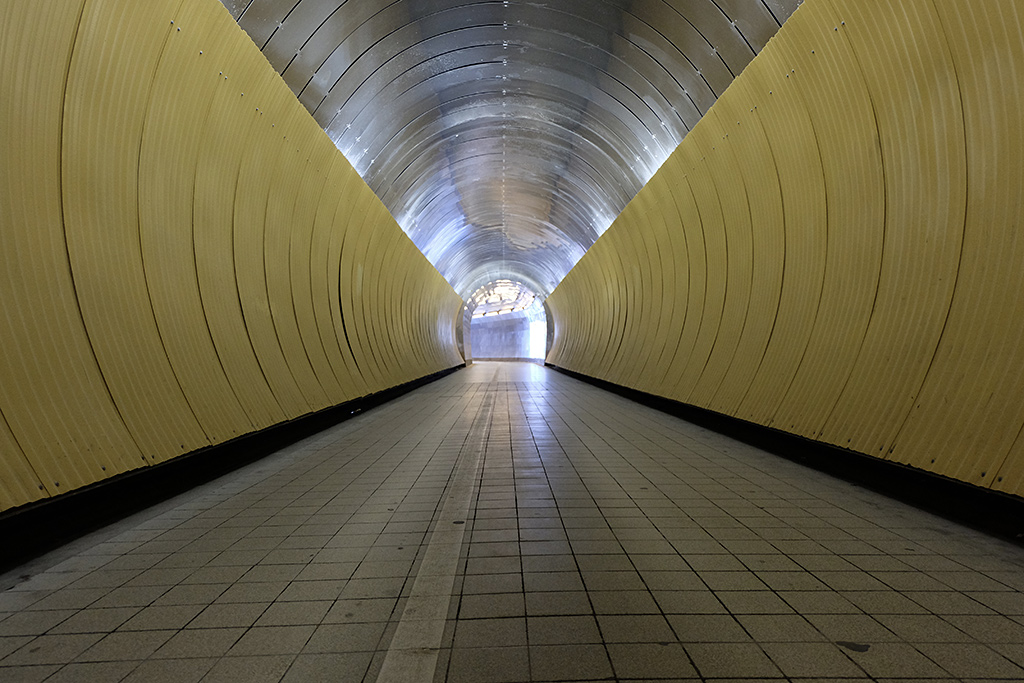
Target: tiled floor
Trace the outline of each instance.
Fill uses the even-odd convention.
[[[534,365],[489,363],[473,366],[85,539],[5,576],[0,598],[0,682],[19,681],[371,681],[764,680],[1024,680],[1024,549],[987,537]]]

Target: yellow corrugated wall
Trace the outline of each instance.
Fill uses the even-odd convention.
[[[557,330],[549,362],[587,375],[1004,492],[1024,495],[1024,231],[1024,134],[1020,122],[1024,76],[1024,9],[1015,1],[951,2],[940,0],[806,0],[762,53],[743,72],[611,227],[548,299]]]
[[[13,0],[0,4],[0,305],[0,511],[48,497],[458,365],[453,322],[462,302],[418,251],[217,0]]]

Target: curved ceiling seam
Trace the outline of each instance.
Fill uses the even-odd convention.
[[[430,76],[426,79],[418,82],[407,88],[391,100],[391,102],[398,102],[401,97],[406,94],[413,91],[416,87],[435,78],[441,78],[450,75],[453,71],[465,69],[471,69],[481,64],[470,65],[461,65],[454,70],[436,74]],[[612,100],[620,105],[621,109],[633,116],[642,127],[647,134],[651,134],[651,130],[639,115],[627,105],[612,94],[605,91],[605,94]],[[367,102],[352,120],[352,124],[359,120],[367,110],[372,109],[373,99],[384,95],[384,91],[380,90],[374,96],[374,98]],[[335,141],[340,147],[344,136],[350,129],[347,125],[346,132]],[[624,137],[621,141],[624,147],[630,148],[629,144]],[[644,150],[635,150],[631,149],[630,157],[635,157],[637,151],[646,151]],[[660,116],[651,109],[651,113],[660,120],[662,120]],[[612,116],[613,120],[623,121],[620,117],[616,116]],[[630,89],[622,83],[624,91]],[[361,139],[362,135],[357,136]],[[360,131],[364,130],[360,127]]]
[[[396,53],[386,62],[382,62],[356,86],[341,105],[335,115],[324,127],[328,128],[356,93],[376,75],[384,70],[390,61],[397,59],[403,54],[423,45],[424,43],[463,31],[476,31],[484,26],[476,27],[461,27],[452,31],[431,36],[418,43],[411,45]],[[403,71],[403,75],[418,68],[425,68],[428,63],[433,60],[439,60],[447,55],[458,54],[464,51],[474,49],[489,49],[497,46],[497,44],[488,42],[471,45],[461,45],[455,49],[440,53],[432,53],[429,58],[412,65]],[[624,60],[618,59],[617,55],[610,55],[642,79],[646,83],[652,86],[652,90],[662,96],[669,105],[671,101],[658,90],[648,77]],[[672,77],[673,81],[679,85],[680,92],[686,93],[686,89],[671,73],[671,72],[651,56],[651,61]],[[558,56],[582,63],[586,62],[570,55],[560,55]],[[364,57],[369,49],[353,59],[353,65]],[[553,52],[542,47],[533,47],[534,50],[542,52]],[[635,43],[629,43],[645,54],[650,55]],[[692,64],[694,75],[699,75],[700,71],[696,66]],[[705,79],[701,77],[711,92],[716,92]],[[608,76],[615,78],[610,72],[604,71]],[[490,61],[486,63],[497,63],[497,61]]]
[[[572,136],[572,139],[576,139],[584,141],[588,144],[600,150],[602,148],[589,137],[583,135],[569,128],[561,123],[552,122],[548,124],[564,130]],[[482,125],[477,124],[477,128],[481,128],[485,126],[489,127],[493,126],[495,122],[505,120],[497,117],[489,117],[487,121]],[[392,141],[400,136],[396,133],[392,138],[385,143],[380,145],[378,155],[390,146]],[[423,114],[404,125],[402,131],[412,126],[415,121],[423,116]],[[439,141],[439,144],[451,144],[451,138]],[[617,135],[614,130],[608,129],[608,135]],[[335,143],[341,143],[340,137]],[[372,183],[368,178],[367,182],[372,185]],[[604,136],[600,136],[603,140],[607,138]],[[601,150],[606,155],[607,151]],[[373,141],[371,141],[371,149]],[[622,144],[625,144],[624,139]],[[671,149],[666,151],[671,152]],[[651,130],[648,128],[648,132]]]

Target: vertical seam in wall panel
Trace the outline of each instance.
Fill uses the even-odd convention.
[[[754,254],[756,247],[756,242],[753,238],[755,221],[752,211],[752,204],[750,200],[750,194],[745,177],[742,172],[742,162],[734,150],[734,145],[729,145],[729,152],[734,158],[736,167],[740,169],[740,184],[742,188],[747,211],[747,215],[751,231],[750,253],[751,257],[751,266],[746,284],[748,292],[747,304],[744,310],[743,319],[737,334],[737,340],[733,347],[726,365],[726,374],[732,365],[740,346],[740,341],[743,337],[751,311],[750,293],[753,287],[753,276],[754,270],[753,265],[756,261]],[[719,385],[707,401],[707,405],[714,405],[720,388],[725,384],[720,380]],[[722,124],[724,129],[725,122],[723,117]],[[728,254],[728,236],[727,239],[727,256]]]
[[[694,342],[699,336],[704,319],[704,311],[707,300],[708,277],[707,268],[708,263],[704,224],[704,218],[701,213],[699,201],[687,174],[683,174],[681,185],[685,186],[687,192],[692,200],[693,207],[699,223],[697,228],[702,236],[701,243],[704,268],[704,281],[701,294],[702,299],[697,322],[697,328],[693,338]],[[671,360],[675,361],[678,357],[680,346],[683,340],[686,321],[691,319],[690,315],[689,298],[693,291],[692,280],[693,268],[687,268],[687,300],[684,304],[686,308],[685,315]],[[692,344],[691,348],[686,350],[686,359],[681,361],[680,372],[669,393],[676,396],[680,383],[686,378],[681,370],[685,368],[693,351]],[[687,254],[688,260],[692,259],[694,252],[687,240]],[[682,222],[682,216],[680,216],[680,225]]]
[[[776,156],[769,136],[755,104],[753,120],[760,126],[765,140],[765,145],[771,158],[772,166],[775,170],[775,178],[778,189],[779,205],[781,209],[782,225],[781,235],[782,239],[782,255],[781,272],[779,286],[779,299],[777,300],[770,330],[765,339],[761,357],[750,376],[750,382],[740,398],[735,405],[734,413],[740,412],[748,397],[757,377],[760,372],[774,336],[781,306],[781,293],[785,286],[786,275],[787,247],[788,242],[785,228],[786,220],[786,204]]]
[[[1007,456],[1000,464],[992,478],[993,486],[997,483],[1004,477],[1004,473],[1010,464],[1008,459],[1010,454],[1014,453],[1014,450],[1024,434],[1024,423],[1017,433],[1014,439],[1011,443]],[[1018,21],[1013,24],[1017,29],[1019,35],[1023,33],[1022,26],[1018,16]]]
[[[150,464],[149,460],[129,427],[111,390],[95,350],[81,306],[81,301],[78,294],[73,265],[68,245],[64,205],[65,200],[64,189],[64,173],[60,172],[57,179],[59,191],[59,208],[64,236],[64,252],[69,276],[74,294],[74,305],[78,315],[83,333],[88,343],[89,354],[93,359],[98,374],[115,413],[123,426],[128,437],[135,446],[145,464]],[[66,120],[64,109],[67,101],[67,91],[69,86],[71,66],[77,53],[78,37],[85,8],[89,0],[83,3],[75,26],[75,33],[72,43],[71,54],[65,74],[65,93],[61,101],[61,135],[58,143],[61,169],[64,165],[63,157],[64,151],[64,127]]]
[[[676,191],[669,187],[669,195],[675,208],[675,215],[671,217],[678,226],[677,234],[681,237],[683,251],[682,258],[688,263],[691,253],[691,249],[686,232],[682,227],[682,214]],[[682,332],[685,327],[689,310],[683,301],[683,308],[678,326],[678,332],[675,339],[675,348],[670,350],[670,346],[668,338],[659,363],[664,359],[665,367],[670,367],[677,351],[682,337]],[[687,291],[687,297],[689,296],[690,286],[689,282],[691,269],[687,266],[685,276]],[[674,282],[676,292],[679,288],[679,283],[683,281],[684,277],[678,277]],[[667,226],[670,232],[673,226]],[[677,308],[673,304],[673,309]]]
[[[196,412],[180,380],[169,355],[155,310],[151,292],[146,275],[146,264],[145,251],[142,246],[144,242],[142,234],[142,212],[140,206],[142,199],[138,190],[135,194],[136,210],[136,220],[139,242],[139,256],[142,267],[146,298],[149,303],[148,312],[152,317],[153,323],[164,357],[186,405],[209,444],[214,441],[200,417]],[[150,87],[138,143],[138,154],[135,180],[136,188],[141,188],[142,160],[142,150],[149,118],[148,114],[152,107],[152,102],[154,95],[154,88]],[[163,61],[170,36],[168,32],[154,66],[154,76],[159,71],[161,62]],[[176,3],[175,15],[179,12],[183,0]],[[151,76],[150,83],[154,82]]]
[[[922,389],[926,383],[942,343],[957,294],[957,290],[962,262],[969,204],[969,197],[965,195],[963,207],[963,217],[960,224],[962,230],[956,268],[953,278],[949,303],[934,347],[926,369],[915,392],[914,400],[895,433],[885,453],[886,458],[894,451],[896,443],[914,412],[915,405],[921,397]],[[945,28],[942,23],[941,13],[935,8],[933,0],[929,0],[936,18],[936,22],[942,32],[942,41],[948,55],[957,84],[957,93],[961,116],[962,125],[961,129],[964,154],[964,166],[965,186],[969,193],[970,183],[970,157],[967,153],[966,115],[963,102],[963,92],[960,85],[961,81],[956,62],[952,54]],[[989,488],[995,479],[994,476],[987,484]]]
[[[316,317],[316,299],[313,284],[313,265],[317,218],[324,203],[327,186],[331,176],[331,165],[328,161],[326,169],[322,170],[323,179],[309,229],[310,233],[309,248],[304,260],[310,296],[309,309],[312,313],[313,331],[327,363],[339,386],[343,389],[342,380],[330,360],[330,356],[324,343]],[[337,210],[337,200],[334,204],[335,212],[332,216],[332,226]],[[291,262],[289,258],[289,271],[291,274]],[[298,325],[298,313],[296,309],[296,320]],[[326,200],[330,202],[330,196]]]
[[[288,276],[289,299],[291,300],[291,311],[300,343],[307,362],[311,369],[314,378],[324,394],[329,397],[329,393],[322,382],[307,348],[305,338],[302,333],[302,326],[299,320],[297,307],[295,303],[295,292],[292,283],[294,274],[292,270],[292,258],[293,238],[295,230],[295,208],[298,204],[302,195],[301,185],[297,192],[293,205],[290,223],[292,228],[289,233],[288,250],[285,260],[287,264]],[[318,205],[322,196],[326,178],[321,185],[317,201]],[[311,234],[315,224],[315,213],[314,211],[313,222],[308,226]],[[299,175],[304,179],[306,174],[304,172]],[[312,250],[312,238],[310,242]]]
[[[718,324],[715,330],[713,339],[709,347],[701,369],[692,382],[690,389],[690,396],[699,384],[700,380],[707,368],[716,348],[729,297],[729,247],[729,231],[726,219],[726,213],[718,186],[713,175],[709,173],[707,174],[708,184],[713,192],[721,218],[721,225],[723,236],[723,247],[725,263],[725,271],[722,275],[723,283],[721,306],[718,312]],[[706,318],[707,300],[707,287],[705,287],[705,302],[702,310],[701,323],[702,328]],[[707,242],[705,238],[705,258],[707,262]],[[705,271],[707,279],[708,270],[706,266]],[[718,151],[713,147],[711,151]]]
[[[792,98],[797,100],[807,115],[807,120],[814,140],[821,180],[822,194],[824,202],[823,208],[824,224],[824,242],[822,271],[819,289],[813,317],[810,324],[803,351],[790,376],[785,390],[781,393],[779,401],[768,420],[766,424],[771,425],[779,416],[779,412],[788,397],[804,363],[818,325],[822,299],[828,278],[829,267],[829,223],[828,200],[828,185],[821,147],[811,110],[806,104],[798,86],[794,86]]]
[[[194,275],[196,280],[196,287],[200,305],[203,311],[203,325],[209,338],[210,344],[226,382],[242,411],[247,417],[252,428],[256,429],[257,425],[252,415],[247,412],[245,404],[241,399],[224,364],[209,322],[210,316],[205,304],[199,270],[199,257],[196,250],[195,228],[196,220],[196,201],[199,175],[196,167],[193,172],[192,208],[191,212],[192,219],[190,227]],[[215,95],[210,97],[203,120],[205,129],[215,100]],[[232,261],[235,250],[231,249]],[[198,157],[195,162],[198,166]]]
[[[349,231],[349,226],[347,226],[342,238],[342,244],[340,245],[338,262],[337,267],[339,271],[338,286],[338,307],[342,330],[349,353],[355,364],[355,368],[363,382],[363,387],[369,387],[370,383],[366,379],[362,372],[361,366],[358,362],[357,357],[352,346],[347,327],[345,315],[343,278],[344,276],[342,264],[345,251],[345,244],[348,239]]]
[[[27,455],[26,451],[19,441],[15,432],[11,429],[10,424],[3,413],[2,408],[0,408],[0,422],[2,422],[14,443],[18,449],[22,459],[35,477],[38,484],[39,490],[43,491],[47,497],[51,497],[55,494],[49,490],[45,483],[45,479],[41,476],[34,466],[31,459]],[[6,459],[7,454],[2,454]]]
[[[889,199],[888,194],[889,187],[886,175],[886,161],[881,139],[881,132],[878,116],[878,111],[869,88],[865,87],[867,102],[871,109],[874,122],[875,140],[880,164],[882,212],[880,227],[881,232],[880,241],[879,264],[885,264],[886,256],[886,233],[888,222]],[[816,433],[816,437],[821,437],[837,408],[841,403],[857,367],[874,318],[880,290],[881,274],[881,266],[876,280],[874,294],[863,335],[850,365],[851,371],[837,395],[836,400],[824,418]],[[861,74],[861,82],[867,84],[867,77],[862,63],[853,44],[845,33],[840,33],[849,46],[850,52],[858,70]],[[838,15],[838,11],[833,4],[833,13]]]
[[[241,169],[245,158],[244,154],[239,157],[235,179],[235,189],[232,199],[231,226],[231,248],[230,253],[232,265],[234,287],[236,292],[240,315],[246,334],[246,338],[271,396],[286,419],[289,415],[276,394],[260,355],[257,351],[246,317],[246,311],[242,298],[241,290],[238,280],[238,274],[237,251],[236,218],[241,178]],[[255,126],[255,121],[250,126]]]
[[[314,411],[317,407],[311,404],[303,387],[295,373],[289,360],[289,354],[281,338],[278,325],[274,317],[270,283],[271,276],[267,269],[268,239],[268,230],[271,198],[274,194],[275,181],[284,165],[283,157],[286,149],[283,147],[277,151],[276,159],[277,171],[271,177],[267,187],[267,193],[263,206],[263,220],[262,241],[260,245],[260,260],[262,267],[262,279],[267,305],[267,313],[281,357],[290,379],[297,389],[297,395],[308,412]],[[283,136],[283,141],[287,141],[287,136]],[[288,121],[287,116],[284,121]]]
[[[325,255],[329,257],[331,252],[331,237],[338,219],[338,214],[341,203],[340,199],[347,184],[343,181],[336,185],[332,185],[335,193],[329,194],[322,190],[310,229],[309,252],[307,261],[309,266],[308,278],[310,302],[316,336],[330,367],[342,390],[346,392],[353,388],[346,385],[343,379],[350,381],[354,379],[341,354],[341,348],[338,344],[338,336],[333,324],[334,318],[329,318],[330,327],[334,334],[337,357],[328,349],[328,345],[324,338],[325,327],[328,327],[323,314],[316,311],[324,307],[317,305],[315,272],[320,271],[326,282],[330,282],[329,269],[325,271],[313,265],[328,263],[327,258],[320,262],[315,257],[316,241],[319,233],[325,233]],[[337,162],[333,160],[327,163],[324,180],[325,191],[335,172]],[[331,212],[331,218],[322,222],[316,219],[322,211]],[[328,299],[328,307],[330,310],[330,290],[326,288],[323,292]],[[336,365],[340,358],[342,375]],[[316,229],[317,225],[322,226],[321,230]]]

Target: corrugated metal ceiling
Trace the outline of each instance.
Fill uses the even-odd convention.
[[[485,283],[504,277],[522,282],[543,296],[550,292],[646,182],[697,121],[795,9],[801,0],[567,0],[547,2],[514,0],[223,0],[224,4],[425,255],[464,298]]]

